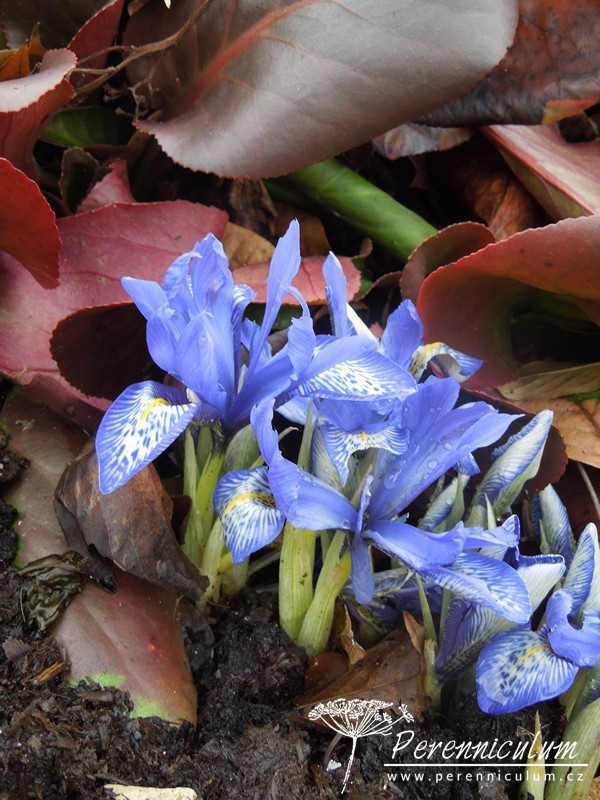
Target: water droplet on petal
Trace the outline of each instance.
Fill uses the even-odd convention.
[[[434,469],[437,467],[439,462],[437,460],[433,459],[429,461],[428,464],[429,469],[433,470]]]

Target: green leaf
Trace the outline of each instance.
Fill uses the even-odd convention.
[[[40,134],[42,141],[62,147],[92,147],[96,145],[105,145],[120,146],[126,144],[133,132],[133,128],[129,119],[108,108],[96,107],[67,109],[57,113],[53,118],[42,130]]]

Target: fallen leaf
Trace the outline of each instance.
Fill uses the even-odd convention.
[[[501,394],[508,399],[518,403],[522,400],[528,400],[542,399],[548,400],[575,394],[591,392],[600,388],[600,363],[561,367],[561,365],[553,362],[533,362],[521,368],[519,380],[497,387]]]
[[[85,59],[85,69],[103,69],[106,65],[109,54],[107,50],[113,43],[118,31],[124,4],[124,0],[105,0],[94,14],[81,25],[68,44],[68,48],[75,53],[79,61]],[[80,86],[86,82],[85,73],[77,73],[74,81],[75,85]],[[97,53],[101,54],[92,59],[86,57]],[[44,18],[47,19],[48,10],[44,8]],[[81,9],[82,5],[79,1],[77,10]],[[88,79],[94,79],[96,75],[90,75]]]
[[[559,219],[600,213],[600,140],[576,143],[565,142],[557,125],[532,126],[504,125],[483,128],[483,132],[494,145],[498,148],[515,175],[553,219]]]
[[[511,0],[481,0],[476,5],[458,0],[450,6],[439,0],[417,5],[409,0],[381,0],[375,5],[357,0],[331,3],[308,0],[293,2],[238,0],[202,6],[200,0],[179,0],[170,10],[150,3],[132,17],[125,32],[125,43],[136,47],[173,34],[201,8],[201,16],[175,47],[134,61],[128,71],[129,79],[147,109],[162,109],[161,121],[140,121],[139,128],[154,135],[170,157],[187,168],[234,177],[267,177],[285,174],[355,147],[396,126],[420,116],[468,90],[503,57],[513,38],[517,20],[517,4]]]
[[[173,506],[171,499],[164,489],[153,465],[147,467],[136,475],[124,486],[108,495],[101,495],[98,484],[98,465],[95,451],[91,441],[65,470],[56,488],[55,497],[55,511],[69,547],[86,557],[90,547],[126,572],[182,595],[195,602],[200,599],[207,584],[182,551],[171,525]]]
[[[102,685],[117,685],[124,691],[129,691],[135,704],[134,713],[142,716],[153,713],[174,721],[185,719],[196,722],[196,695],[184,652],[181,629],[177,616],[178,596],[125,573],[117,572],[118,592],[114,596],[88,581],[81,594],[75,598],[51,633],[68,653],[71,680],[78,681],[90,677]],[[16,529],[20,537],[19,564],[68,550],[53,508],[53,497],[56,485],[67,464],[74,458],[86,438],[82,431],[54,414],[46,407],[35,404],[18,390],[11,391],[2,410],[2,422],[9,432],[11,449],[31,462],[10,490],[6,498],[20,510]]]
[[[427,115],[423,121],[430,125],[473,126],[500,123],[536,124],[556,121],[595,104],[600,96],[600,54],[597,44],[600,33],[600,14],[597,0],[581,0],[575,4],[568,0],[519,0],[519,22],[512,45],[500,63],[468,93]]]
[[[59,220],[58,227],[63,242],[60,257],[61,285],[51,293],[43,291],[23,268],[9,256],[0,253],[0,339],[11,342],[11,348],[0,351],[0,370],[12,380],[27,386],[28,393],[76,420],[88,430],[94,430],[107,403],[87,396],[73,388],[61,375],[50,351],[50,337],[58,322],[81,308],[125,302],[129,300],[120,283],[122,275],[132,273],[137,277],[162,281],[167,268],[174,259],[211,231],[218,237],[222,236],[227,219],[224,211],[184,201],[140,204],[113,204],[88,212]],[[109,343],[107,338],[106,351],[111,352]],[[105,368],[113,369],[109,362]]]
[[[226,227],[222,239],[222,243],[232,269],[242,265],[251,265],[270,260],[275,248],[268,240],[251,230],[229,222]]]
[[[448,128],[436,127],[414,123],[407,123],[397,127],[374,139],[373,144],[377,152],[391,160],[416,155],[433,151],[444,151],[455,147],[469,140],[473,134],[473,130],[469,128]]]
[[[519,405],[531,413],[537,413],[545,408],[552,410],[554,414],[553,424],[560,432],[564,440],[569,458],[595,467],[600,467],[600,400],[586,400],[578,403],[562,398],[549,400],[544,398],[543,400],[535,399],[525,399],[519,400]]]
[[[347,672],[331,681],[326,687],[316,692],[310,691],[295,699],[295,705],[301,707],[303,712],[307,712],[318,703],[323,703],[343,697],[347,700],[354,699],[375,699],[393,703],[397,705],[405,704],[410,712],[416,717],[421,715],[426,706],[423,690],[423,669],[422,658],[405,631],[395,630],[384,639],[366,652],[364,658],[349,668]]]
[[[109,165],[109,172],[101,180],[94,184],[77,209],[78,213],[83,213],[94,210],[103,206],[115,203],[131,203],[135,202],[132,194],[127,171],[127,163],[122,160],[116,160]]]
[[[334,612],[334,617],[330,639],[335,647],[337,647],[345,653],[349,665],[352,666],[363,658],[365,654],[365,650],[355,639],[350,616],[346,604],[340,601],[336,601]]]
[[[0,82],[0,154],[14,165],[35,178],[37,168],[33,158],[33,150],[42,127],[50,117],[66,104],[73,96],[74,91],[67,78],[75,66],[77,57],[71,51],[64,49],[46,52],[42,59],[40,70],[25,77]]]
[[[55,215],[35,182],[27,177],[7,160],[0,157],[0,246],[0,250],[9,254],[26,268],[40,285],[46,289],[55,288],[58,284],[59,253],[61,242]]]

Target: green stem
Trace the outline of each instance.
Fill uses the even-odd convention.
[[[572,716],[564,732],[562,742],[576,743],[574,758],[561,758],[562,762],[571,761],[589,765],[586,767],[555,766],[552,771],[553,781],[548,783],[545,796],[547,800],[585,800],[596,770],[600,761],[600,698]]]
[[[216,429],[211,429],[212,439],[212,449],[201,473],[193,503],[200,517],[205,547],[215,520],[215,514],[213,506],[213,495],[215,487],[221,475],[226,452],[225,445],[225,440],[222,432]]]
[[[287,180],[325,208],[337,215],[348,224],[369,237],[403,261],[407,260],[412,251],[425,240],[436,233],[436,229],[419,216],[396,201],[383,191],[334,158],[287,175]]]
[[[201,514],[194,500],[197,492],[199,473],[195,447],[191,433],[188,428],[185,433],[184,448],[183,492],[192,499],[192,501],[183,543],[183,551],[192,562],[198,567],[200,563],[201,554],[205,538],[203,534]]]
[[[279,614],[280,624],[292,640],[296,639],[300,631],[304,619],[313,599],[313,580],[314,556],[316,533],[313,531],[296,529],[287,521],[284,530],[280,557],[279,580]]]
[[[222,573],[221,583],[223,594],[227,596],[232,596],[238,593],[245,587],[248,578],[249,560],[247,559],[240,564],[234,564],[224,570],[223,557],[220,562],[219,572]]]
[[[219,568],[224,547],[223,529],[219,518],[216,518],[203,551],[202,561],[198,570],[209,579],[209,585],[198,605],[201,612],[205,612],[210,602],[217,603],[219,598],[221,579]]]
[[[303,621],[296,643],[306,649],[311,658],[326,649],[330,634],[333,618],[335,601],[350,575],[351,561],[351,551],[347,547],[342,556],[342,551],[345,546],[345,533],[339,530],[334,536],[326,556],[316,585],[313,599]]]

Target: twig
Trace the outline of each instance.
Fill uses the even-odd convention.
[[[590,496],[595,511],[598,518],[600,519],[600,502],[598,496],[584,467],[580,462],[576,462],[577,467]]]
[[[75,93],[77,97],[87,94],[101,87],[104,83],[136,60],[151,54],[166,50],[176,45],[196,22],[199,17],[214,0],[205,0],[175,33],[162,40],[138,47],[127,48],[119,46],[105,49],[89,56],[86,60],[90,59],[106,52],[122,49],[128,49],[133,52],[119,64],[102,70],[98,78],[86,84]],[[83,68],[75,68],[74,73],[95,74],[94,70]]]

